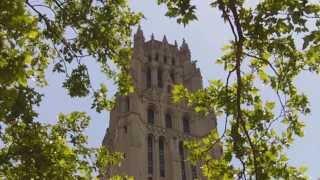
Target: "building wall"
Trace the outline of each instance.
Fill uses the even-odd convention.
[[[181,149],[179,152],[179,143],[188,138],[195,138],[203,136],[216,127],[216,120],[214,115],[202,117],[195,113],[185,104],[172,104],[170,89],[174,84],[182,84],[192,91],[202,88],[202,79],[200,71],[192,61],[190,51],[184,40],[180,48],[176,44],[169,44],[165,36],[162,41],[154,40],[153,35],[149,41],[145,41],[142,30],[139,28],[134,37],[134,43],[133,54],[131,64],[131,73],[133,77],[135,92],[127,96],[118,96],[116,100],[117,104],[110,114],[110,123],[103,144],[112,150],[125,153],[125,158],[120,167],[115,167],[109,170],[111,174],[127,174],[134,177],[139,180],[171,180],[182,179],[182,162],[185,166],[186,180],[192,180],[191,164],[183,160],[187,158],[187,152],[183,151],[184,159],[182,158]],[[152,160],[153,158],[153,173],[148,173],[148,140],[150,134],[152,135],[153,147]],[[161,178],[160,169],[160,161],[159,142],[161,138],[164,139],[164,158],[165,176]],[[148,108],[154,109],[154,124],[148,123]],[[184,132],[183,120],[186,116],[189,120],[190,132]],[[172,127],[166,127],[166,114],[171,114]],[[148,71],[151,75],[151,80],[148,88]],[[198,176],[200,177],[200,172],[199,167],[196,167]],[[219,152],[215,154],[219,157]]]

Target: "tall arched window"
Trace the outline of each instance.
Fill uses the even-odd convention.
[[[172,92],[172,88],[171,85],[168,85],[167,88],[167,92],[170,96]]]
[[[158,80],[158,87],[161,88],[163,87],[163,80],[162,76],[163,72],[162,74],[162,70],[160,67],[157,72]]]
[[[183,143],[181,140],[179,143],[179,152],[180,156],[181,172],[181,176],[182,180],[186,180],[186,173],[185,164],[184,159],[185,161],[184,152]]]
[[[166,128],[172,128],[172,119],[170,114],[168,113],[166,113],[165,118],[165,124]]]
[[[184,116],[183,119],[183,131],[186,133],[190,133],[190,127],[189,120],[188,116]]]
[[[161,177],[165,177],[165,149],[164,145],[165,146],[164,138],[162,135],[159,139],[159,165],[160,175]]]
[[[127,112],[130,111],[130,100],[128,96],[126,96],[125,101],[126,106],[126,110]]]
[[[153,135],[151,134],[149,134],[147,139],[148,143],[148,153],[147,157],[148,161],[148,174],[151,175],[153,174]]]
[[[192,179],[197,179],[198,178],[196,166],[194,165],[191,166],[191,172],[192,170],[191,174],[192,172]]]
[[[172,58],[172,65],[175,65],[175,58]]]
[[[130,100],[128,96],[127,95],[124,99],[125,108],[125,112],[129,112],[130,110]]]
[[[152,58],[150,54],[148,57],[148,61],[151,62],[152,60]]]
[[[130,100],[128,96],[124,97],[124,98],[120,100],[120,112],[126,112],[130,111]]]
[[[170,76],[172,83],[175,83],[176,79],[175,81],[175,76],[174,71],[171,71],[170,74]]]
[[[148,67],[146,71],[146,84],[147,88],[151,88],[152,76],[150,67]]]
[[[153,107],[149,107],[147,111],[147,120],[149,124],[154,124],[155,118],[155,113]]]

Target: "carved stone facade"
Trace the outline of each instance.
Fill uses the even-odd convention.
[[[134,36],[134,44],[131,68],[131,72],[133,79],[135,88],[135,92],[125,97],[119,95],[116,100],[117,104],[110,114],[110,124],[103,142],[111,150],[125,153],[125,158],[120,167],[111,168],[109,173],[114,174],[126,174],[134,177],[138,180],[184,180],[201,179],[200,171],[199,167],[194,167],[186,161],[187,152],[183,148],[182,141],[189,138],[195,138],[203,136],[216,127],[216,120],[214,115],[203,117],[199,116],[184,104],[173,104],[171,101],[171,87],[175,84],[182,84],[192,91],[202,88],[202,77],[200,71],[196,66],[195,62],[191,62],[191,55],[188,46],[184,40],[179,49],[176,41],[174,45],[168,43],[165,35],[162,41],[155,40],[152,34],[150,41],[145,41],[143,33],[140,27]],[[217,157],[222,152],[216,152]]]

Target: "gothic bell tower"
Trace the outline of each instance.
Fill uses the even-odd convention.
[[[194,112],[185,104],[173,104],[171,100],[171,88],[176,84],[182,84],[187,88],[192,91],[202,88],[202,77],[199,68],[197,68],[195,62],[191,62],[191,54],[188,45],[184,40],[179,48],[176,40],[174,44],[169,44],[166,36],[160,41],[151,36],[150,40],[146,41],[140,26],[134,36],[134,42],[133,53],[131,63],[131,73],[135,88],[135,92],[127,96],[116,96],[116,107],[111,111],[109,126],[104,139],[103,144],[113,151],[124,152],[125,158],[120,167],[116,167],[110,170],[110,174],[126,174],[130,176],[134,176],[136,180],[184,180],[201,179],[200,169],[196,166],[193,166],[186,161],[187,152],[183,148],[183,140],[190,138],[196,138],[204,136],[216,127],[216,119],[213,114],[205,117],[199,115]]]

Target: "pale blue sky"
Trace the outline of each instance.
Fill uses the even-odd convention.
[[[198,15],[198,21],[192,23],[186,27],[177,24],[174,19],[170,19],[164,16],[166,10],[164,6],[158,6],[155,0],[132,0],[130,3],[133,10],[143,12],[146,18],[141,24],[146,39],[150,39],[151,33],[154,33],[156,39],[162,40],[164,33],[167,37],[170,44],[177,40],[180,45],[184,37],[191,48],[192,60],[198,60],[198,67],[200,67],[203,77],[204,85],[208,85],[208,80],[215,79],[225,79],[226,74],[223,70],[223,67],[215,64],[215,60],[221,55],[221,48],[232,38],[231,33],[220,17],[220,13],[209,7],[207,1],[197,1]],[[306,165],[309,169],[308,173],[313,180],[320,176],[320,142],[319,138],[320,124],[318,117],[320,117],[320,93],[316,92],[320,90],[320,77],[306,73],[297,78],[297,84],[300,90],[304,92],[310,97],[310,101],[312,112],[308,117],[304,118],[306,122],[305,135],[302,139],[297,139],[288,153],[290,159],[290,163],[294,165]],[[109,114],[106,112],[99,114],[90,109],[91,101],[89,98],[81,99],[72,99],[68,97],[65,91],[61,86],[64,77],[53,73],[50,70],[47,74],[47,78],[49,82],[49,86],[41,91],[45,96],[39,110],[40,116],[39,118],[48,122],[55,122],[58,113],[61,112],[67,113],[76,110],[85,111],[93,118],[92,123],[87,131],[89,138],[89,144],[93,146],[99,146],[101,142],[108,124]],[[99,83],[104,82],[110,87],[110,95],[116,91],[111,81],[108,81],[103,77],[94,63],[88,63],[94,85],[97,89]],[[223,123],[218,121],[218,125]]]

